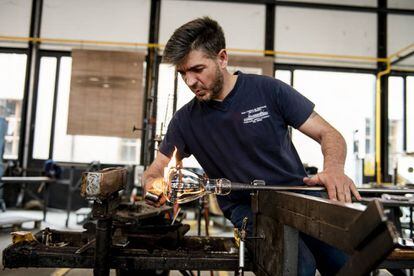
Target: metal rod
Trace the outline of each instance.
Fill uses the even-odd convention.
[[[233,191],[258,190],[262,190],[283,191],[325,191],[325,187],[319,186],[315,187],[303,186],[279,186],[259,185],[253,185],[244,183],[232,182],[231,185],[231,190]]]
[[[111,241],[111,231],[112,219],[100,219],[97,221],[96,234],[96,246],[94,260],[95,258],[94,271],[94,276],[109,276],[110,269],[109,262],[109,256]]]
[[[248,190],[255,191],[263,190],[274,191],[326,191],[326,188],[323,186],[281,186],[259,185],[255,185],[243,183],[233,182],[231,184],[231,190],[234,191],[250,191]],[[377,188],[357,188],[358,192],[369,193],[382,193],[399,194],[403,194],[414,193],[414,189],[408,189],[402,188],[398,189],[394,188],[393,189],[387,188]]]

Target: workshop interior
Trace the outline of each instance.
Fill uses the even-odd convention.
[[[0,0],[0,255],[2,259],[0,275],[185,275],[300,275],[299,240],[303,233],[344,252],[349,256],[336,275],[414,275],[414,1],[402,0],[124,0]],[[225,35],[229,72],[262,75],[279,80],[292,87],[315,104],[315,111],[339,131],[346,143],[345,173],[354,183],[362,198],[347,204],[329,199],[324,186],[288,186],[267,184],[265,175],[245,184],[222,176],[209,178],[194,156],[178,160],[174,154],[169,164],[161,170],[166,184],[159,194],[144,193],[142,177],[157,155],[174,114],[195,97],[174,65],[162,61],[166,43],[177,28],[191,20],[205,16],[215,19],[222,27]],[[316,175],[324,169],[324,157],[319,144],[293,127],[289,127],[289,136],[308,176]],[[220,209],[218,200],[237,191],[250,193],[253,218],[244,217],[241,227],[236,228]],[[168,199],[160,206],[152,203],[161,197]],[[313,196],[308,191],[323,193],[322,197]],[[315,275],[325,275],[318,269]]]

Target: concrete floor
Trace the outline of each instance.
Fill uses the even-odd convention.
[[[91,269],[43,268],[30,268],[8,269],[4,269],[1,263],[0,272],[0,276],[26,276],[30,275],[43,276],[61,276],[63,275],[68,276],[93,275],[93,270]],[[41,229],[48,227],[59,230],[81,230],[82,226],[76,224],[76,215],[71,212],[68,229],[65,227],[66,215],[65,211],[53,209],[54,210],[48,210],[46,221],[42,222]],[[0,213],[0,218],[23,217],[42,220],[42,211],[28,211],[13,209],[8,209],[6,212]],[[13,242],[11,240],[10,232],[14,230],[10,228],[0,229],[0,256],[2,256],[3,249]],[[215,236],[232,236],[233,232],[231,228],[227,228],[224,232],[221,228],[210,226],[210,235]],[[185,223],[191,224],[191,229],[188,235],[196,235],[197,231],[196,220],[186,220]],[[33,229],[34,225],[32,222],[22,224],[22,229],[35,233],[39,231],[39,229]],[[215,276],[222,276],[233,275],[233,272],[220,272],[216,271],[212,274]],[[171,271],[169,276],[177,276],[182,275],[179,271]],[[203,271],[199,274],[202,276],[210,276],[210,271]],[[116,275],[115,270],[111,270],[110,275],[114,276]],[[244,275],[249,276],[255,275],[250,272],[246,272]],[[202,235],[204,235],[204,222],[202,226]],[[196,271],[193,271],[194,275],[198,275]]]

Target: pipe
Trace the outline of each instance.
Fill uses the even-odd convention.
[[[0,40],[7,41],[25,42],[42,43],[70,44],[93,45],[116,46],[138,47],[147,48],[164,48],[165,44],[149,43],[118,42],[110,41],[84,40],[70,39],[39,38],[26,37],[4,36],[0,36]],[[261,50],[249,49],[231,48],[226,49],[230,52],[249,53],[260,53],[266,55],[272,55],[295,56],[301,57],[322,58],[330,59],[353,60],[365,61],[378,62],[385,62],[389,59],[385,58],[380,58],[365,56],[339,55],[328,54],[310,53],[291,52],[283,51]]]
[[[382,183],[382,179],[381,172],[382,174],[381,159],[381,122],[381,92],[382,94],[381,87],[381,77],[385,76],[391,72],[391,62],[389,58],[387,58],[386,69],[382,71],[378,72],[376,80],[376,109],[375,120],[376,126],[375,133],[375,143],[376,147],[375,152],[376,176],[376,181],[378,184]]]

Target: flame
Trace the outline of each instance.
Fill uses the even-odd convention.
[[[164,179],[166,183],[169,183],[170,181],[171,172],[172,174],[175,170],[177,165],[176,155],[177,153],[177,148],[175,147],[174,146],[174,151],[172,156],[167,166],[167,167],[164,168]]]
[[[177,163],[176,156],[177,152],[177,148],[175,147],[174,146],[174,151],[170,161],[169,162],[167,166],[168,168],[175,167],[176,167]]]

